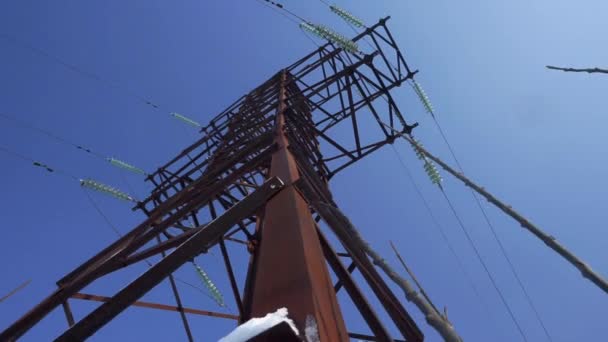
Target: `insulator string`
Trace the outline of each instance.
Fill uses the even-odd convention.
[[[502,255],[509,267],[510,271],[515,279],[526,301],[534,313],[535,317],[542,329],[547,340],[551,341],[553,340],[540,314],[526,288],[516,268],[510,258],[486,211],[483,207],[477,195],[473,189],[469,189],[478,209],[482,215],[486,224],[499,248]],[[413,78],[410,84],[419,98],[426,110],[431,116],[433,121],[457,166],[459,171],[464,174],[463,168],[459,160],[456,156],[455,152],[444,131],[436,117],[435,112],[428,96],[416,80]]]
[[[401,156],[393,145],[391,145],[396,156],[399,162],[409,179],[411,184],[413,185],[416,193],[421,200],[426,210],[430,217],[434,227],[436,228],[453,257],[461,273],[466,280],[469,286],[485,312],[489,317],[493,317],[487,303],[482,297],[478,288],[475,284],[475,282],[467,270],[462,259],[456,251],[453,245],[447,235],[443,226],[439,222],[432,210],[431,207],[414,178],[408,166],[406,165]]]

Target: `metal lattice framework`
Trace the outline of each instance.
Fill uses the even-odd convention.
[[[400,133],[409,133],[415,125],[408,125],[389,92],[414,76],[415,71],[410,70],[386,25],[387,17],[357,36],[353,40],[367,40],[371,49],[361,54],[347,53],[329,42],[280,72],[235,102],[201,129],[202,137],[146,178],[155,187],[148,198],[138,203],[135,209],[142,210],[149,218],[57,282],[59,289],[0,334],[0,340],[12,340],[19,337],[58,306],[63,305],[70,327],[56,340],[61,341],[83,340],[132,305],[180,312],[188,337],[193,340],[185,313],[222,315],[183,307],[172,273],[189,260],[217,245],[221,249],[241,322],[269,311],[284,302],[289,308],[291,317],[301,329],[310,318],[318,322],[321,341],[348,340],[348,334],[340,313],[335,293],[344,287],[373,333],[373,337],[350,333],[354,337],[383,341],[393,340],[351,275],[355,268],[359,271],[406,341],[419,341],[423,339],[421,332],[362,250],[349,237],[339,220],[318,206],[322,203],[335,206],[327,183],[342,170],[385,145],[393,142]],[[164,257],[112,297],[81,294],[81,290],[96,280],[156,255]],[[226,242],[246,244],[251,255],[245,285],[238,285],[226,246]],[[146,293],[168,277],[178,305],[174,307],[137,301]],[[96,300],[104,303],[83,318],[76,322],[67,303],[70,298]],[[337,253],[317,224],[322,218],[347,253]],[[298,279],[297,295],[283,288],[293,282]],[[327,265],[331,268],[339,283],[332,285]],[[348,257],[352,263],[347,269],[338,256]],[[283,267],[290,272],[270,272]],[[319,323],[326,321],[332,322],[328,327]]]

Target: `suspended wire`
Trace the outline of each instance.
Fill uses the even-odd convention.
[[[20,119],[18,119],[5,113],[0,113],[0,117],[5,119],[30,130],[46,136],[58,142],[75,148],[86,153],[88,153],[98,158],[105,159],[104,155],[84,146],[70,141],[52,132],[38,127],[30,123]]]
[[[148,175],[145,171],[128,163],[113,157],[107,157],[102,154],[80,144],[77,144],[54,133],[48,130],[36,126],[28,122],[0,112],[0,117],[39,134],[46,136],[62,144],[73,147],[80,151],[84,152],[106,162],[108,162],[115,167],[137,174],[144,175]]]
[[[313,23],[309,21],[289,10],[283,5],[274,1],[264,0],[257,0],[257,1],[274,9],[296,24],[304,31],[304,30],[323,39],[336,44],[345,51],[352,53],[359,53],[358,45],[353,41],[323,25]],[[301,22],[298,22],[294,19],[297,19]],[[347,13],[343,11],[342,14]]]
[[[47,58],[63,66],[68,69],[85,77],[96,81],[107,86],[120,90],[127,95],[137,99],[156,110],[160,110],[161,108],[158,104],[151,101],[131,90],[127,87],[123,86],[116,82],[110,81],[102,77],[95,73],[87,71],[73,64],[67,62],[60,58],[37,47],[21,42],[13,37],[2,33],[0,33],[0,37],[10,42],[15,45],[30,51],[34,52],[34,53]],[[94,153],[92,151],[82,148],[84,150],[90,153]],[[68,142],[68,143],[77,147],[79,146]],[[44,133],[48,135],[48,132]],[[53,136],[51,133],[49,136]],[[56,139],[59,137],[53,137]]]
[[[307,22],[308,21],[286,8],[283,4],[274,1],[266,0],[258,0],[258,2],[262,3],[272,8],[279,9],[277,10],[283,11],[288,14],[292,17],[297,19],[301,21]]]
[[[391,145],[396,157],[414,188],[416,193],[422,202],[433,223],[433,226],[437,229],[446,245],[454,258],[461,273],[467,281],[468,284],[488,315],[492,312],[489,309],[486,302],[482,297],[475,283],[470,275],[467,271],[462,260],[456,252],[443,227],[439,222],[439,221],[434,214],[428,202],[414,179],[410,170],[403,160],[401,156],[393,145]]]
[[[5,33],[0,33],[0,38],[1,38],[15,45],[47,58],[83,76],[94,80],[113,88],[120,90],[133,97],[158,110],[159,106],[150,101],[126,87],[122,86],[115,82],[106,79],[93,72],[87,71],[56,56],[44,50],[21,41]]]
[[[281,11],[282,7],[279,8],[281,9],[278,9],[269,4],[263,0],[257,0],[259,3],[269,8],[279,14],[283,16],[289,20],[297,25],[298,23],[299,25],[299,21],[295,19],[291,16],[289,15],[285,12]]]
[[[389,240],[389,243],[399,261],[418,289],[421,294],[432,307],[438,315],[443,316],[447,319],[447,314],[442,314],[431,299],[424,289],[411,269],[407,265],[395,246],[392,241]],[[447,309],[444,311],[447,312]]]
[[[442,184],[438,184],[439,187],[445,199],[450,207],[452,212],[455,217],[469,244],[473,250],[478,260],[482,266],[505,307],[507,310],[514,324],[517,328],[524,341],[527,341],[525,334],[517,321],[513,312],[506,300],[502,292],[497,285],[495,280],[481,255],[478,250],[474,242],[452,203],[441,185]],[[383,125],[392,129],[388,124],[382,123]]]
[[[532,310],[548,341],[553,341],[553,340],[541,316],[518,273],[492,223],[486,211],[483,207],[480,200],[475,192],[471,189],[469,189],[471,194],[487,225],[494,239],[498,245],[501,253],[508,265],[508,266],[524,296],[526,301]],[[416,81],[412,81],[412,86],[420,98],[429,114],[431,114],[433,120],[441,136],[457,166],[458,170],[459,171],[464,174],[464,170],[456,155],[452,146],[448,140],[446,135],[435,115],[432,106],[428,97]]]
[[[0,298],[0,303],[1,303],[15,294],[20,291],[28,285],[31,281],[31,279],[30,279],[21,284],[17,287],[11,291],[7,294]]]
[[[40,162],[23,154],[13,151],[3,146],[0,146],[0,151],[4,152],[9,155],[18,159],[26,161],[30,163],[35,167],[45,169],[47,172],[57,174],[78,182],[83,188],[87,188],[101,192],[119,199],[136,202],[136,200],[131,196],[117,189],[94,180],[88,179],[81,179],[68,172],[52,167],[45,163]]]
[[[472,239],[468,231],[462,221],[455,208],[447,195],[441,187],[441,191],[444,197],[456,219],[461,229],[465,235],[467,239],[477,258],[483,267],[494,288],[499,295],[501,300],[508,312],[513,322],[517,328],[520,334],[524,341],[528,341],[524,332],[519,324],[516,319],[514,314],[502,292],[497,285],[495,280]]]
[[[14,151],[7,148],[3,146],[0,146],[0,150],[13,157],[27,162],[31,163],[32,166],[43,169],[50,173],[52,173],[63,176],[69,178],[73,180],[79,181],[79,178],[65,171],[52,167],[47,164],[38,161],[32,158],[20,153]]]
[[[482,258],[477,249],[455,209],[452,205],[440,182],[432,181],[438,185],[442,193],[449,205],[459,224],[459,225],[465,234],[478,259],[482,265],[492,283],[493,286],[499,295],[509,314],[513,322],[516,326],[520,334],[525,341],[528,341],[521,327],[515,318],[514,314],[501,291],[498,287],[494,279]],[[385,126],[389,127],[389,129],[394,129],[387,124],[380,122]],[[428,173],[432,171],[427,170]],[[387,101],[383,96],[383,98]]]
[[[112,223],[109,218],[101,209],[97,204],[89,193],[89,190],[85,189],[86,188],[81,188],[86,197],[91,205],[103,219],[106,223],[110,229],[112,229],[115,234],[120,237],[122,237],[122,235],[118,229]],[[145,260],[148,264],[149,263],[147,259]]]

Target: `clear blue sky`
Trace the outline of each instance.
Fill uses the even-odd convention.
[[[547,71],[544,64],[608,67],[608,47],[605,43],[606,1],[525,0],[503,1],[341,1],[337,3],[370,23],[389,13],[392,32],[436,107],[438,116],[468,175],[520,211],[591,264],[601,274],[608,275],[606,196],[608,188],[605,172],[608,161],[605,141],[607,76]],[[0,3],[0,35],[9,35],[122,86],[113,88],[68,69],[50,59],[0,38],[0,111],[46,128],[68,139],[152,171],[197,137],[168,116],[168,110],[182,113],[205,123],[233,100],[315,47],[294,24],[253,0],[215,1],[70,1],[54,2],[14,0]],[[480,291],[490,313],[484,311],[446,247],[391,149],[387,147],[337,176],[331,185],[338,202],[365,237],[397,267],[387,242],[393,239],[438,306],[447,306],[450,319],[466,341],[517,341],[521,339],[438,191],[429,182],[411,150],[401,142],[397,146]],[[0,304],[0,330],[53,291],[55,281],[116,238],[87,200],[76,182],[40,170],[0,152],[0,215],[3,221],[0,242],[0,294],[4,294],[28,278],[33,281],[26,289]],[[608,296],[579,275],[577,271],[508,218],[484,203],[494,224],[537,307],[554,341],[603,341],[607,333]],[[80,177],[90,177],[126,189],[130,188],[141,198],[151,189],[136,176],[125,175],[96,159],[0,119],[0,145],[42,161]],[[545,341],[544,335],[501,255],[467,189],[445,174],[445,188],[470,231],[530,341]],[[178,314],[131,308],[90,340],[178,340],[183,337]],[[421,122],[415,133],[433,152],[454,164],[433,123],[406,86],[394,92],[408,120]],[[332,26],[347,35],[351,31],[320,2],[284,0],[284,4],[306,18]],[[91,194],[110,219],[123,233],[143,218],[122,202]],[[189,318],[198,341],[214,341],[232,328],[231,322],[197,316]],[[26,341],[44,341],[56,336],[66,323],[59,309],[22,339]],[[180,284],[187,306],[234,313],[235,305],[223,310],[197,291]],[[142,266],[122,274],[120,279],[92,285],[86,292],[109,295],[146,268]],[[229,297],[218,252],[198,259]],[[164,283],[143,299],[173,304],[168,285]],[[429,341],[439,341],[438,335],[426,325],[417,309],[406,303]],[[352,332],[367,332],[366,326],[343,302]],[[156,111],[124,92],[125,87],[161,105],[165,111]],[[90,303],[72,302],[77,317],[83,317],[92,307]],[[182,279],[197,283],[193,270],[187,266],[177,273]],[[235,259],[246,254],[234,246]]]

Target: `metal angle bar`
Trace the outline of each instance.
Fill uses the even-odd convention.
[[[423,337],[422,333],[413,320],[387,285],[364,253],[355,246],[346,235],[338,220],[335,219],[331,213],[321,206],[315,206],[315,209],[319,211],[324,219],[332,230],[338,237],[343,245],[351,254],[359,270],[370,286],[372,290],[386,309],[390,316],[397,326],[404,338],[413,341],[422,341]]]
[[[363,341],[383,341],[372,336],[356,333],[350,333],[348,334],[350,338],[357,339]],[[397,339],[393,339],[395,340],[389,340],[387,341],[402,342],[406,342],[408,341]]]
[[[297,182],[297,187],[301,190],[313,208],[324,220],[334,233],[355,262],[360,272],[378,298],[393,321],[403,336],[410,341],[423,341],[423,335],[413,319],[411,317],[374,267],[363,251],[356,246],[348,235],[341,223],[332,212],[328,210],[318,203],[323,202],[335,205],[331,199],[323,199],[318,193],[314,191],[309,181]]]
[[[122,289],[107,302],[103,304],[61,335],[54,341],[76,341],[83,340],[103,326],[163,280],[167,276],[173,272],[182,265],[218,242],[222,235],[239,220],[253,214],[284,186],[283,182],[275,176],[253,193],[234,206],[209,224],[206,229],[202,230],[193,236],[127,286]]]
[[[73,326],[75,323],[73,314],[68,300],[66,299],[62,304],[62,305],[66,318],[69,327]]]
[[[334,291],[337,292],[343,287],[343,284],[341,280],[338,280],[334,286]],[[346,269],[350,275],[352,273],[356,267],[356,264],[353,262],[351,262],[347,269]]]
[[[239,311],[239,317],[243,317],[244,313],[244,309],[242,301],[232,267],[228,253],[227,249],[222,238],[219,243],[225,265],[229,278],[234,297]]]
[[[360,289],[352,278],[350,274],[341,262],[335,252],[329,244],[327,240],[317,226],[317,230],[325,258],[332,268],[341,283],[343,283],[348,294],[370,328],[377,338],[381,341],[391,341],[392,339],[390,334],[386,329],[369,303],[364,296]]]
[[[238,320],[238,316],[234,315],[227,314],[203,310],[188,308],[182,308],[184,313],[214,317],[219,318],[225,318],[227,319]],[[137,301],[133,303],[132,302],[131,306],[148,308],[168,311],[179,312],[179,307],[167,305],[142,301]],[[73,295],[72,294],[71,298],[83,300],[93,301],[100,302],[108,302],[113,298],[109,297],[81,293],[77,293]]]
[[[361,157],[361,144],[359,134],[358,126],[356,118],[356,112],[354,108],[353,100],[352,87],[350,79],[353,75],[346,75],[346,86],[350,111],[350,115],[352,123],[353,131],[354,136],[355,140],[356,149],[358,157]]]
[[[168,279],[169,279],[173,294],[176,301],[178,311],[182,320],[183,326],[189,341],[189,342],[193,342],[194,340],[192,333],[190,329],[188,321],[186,317],[179,293],[177,289],[173,275],[169,273]],[[161,241],[160,236],[157,235],[157,241],[160,245]],[[167,255],[164,250],[161,254],[163,258]]]

